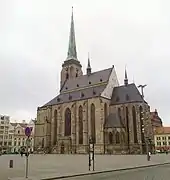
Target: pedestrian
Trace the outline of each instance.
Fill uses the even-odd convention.
[[[151,152],[149,150],[148,155],[148,161],[150,161],[151,157]]]

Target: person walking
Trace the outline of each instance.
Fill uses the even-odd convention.
[[[151,157],[151,152],[149,150],[148,155],[148,161],[150,161]]]

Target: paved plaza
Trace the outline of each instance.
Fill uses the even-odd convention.
[[[36,155],[34,154],[29,156],[29,177],[53,177],[65,175],[70,175],[75,174],[84,173],[88,172],[88,155]],[[159,155],[153,155],[149,163],[146,159],[146,155],[95,155],[95,171],[100,171],[131,167],[147,165],[170,162],[170,155],[161,154]],[[26,158],[19,155],[4,155],[0,157],[0,175],[1,179],[5,180],[9,177],[24,177],[25,173],[25,160]],[[10,159],[14,161],[14,166],[11,170],[9,167],[9,163]]]
[[[113,172],[109,173],[97,174],[92,176],[88,176],[69,178],[68,179],[66,178],[65,180],[101,180],[137,180],[169,180],[170,172],[170,165],[166,165],[162,166],[149,168],[138,169],[125,171]]]

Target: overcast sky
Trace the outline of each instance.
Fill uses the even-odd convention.
[[[83,67],[84,72],[87,65],[87,57],[89,51],[91,60],[92,70],[95,71],[115,65],[119,81],[122,85],[124,77],[124,69],[126,64],[130,83],[134,80],[137,85],[142,84],[147,84],[145,91],[145,98],[151,106],[152,110],[157,109],[165,124],[170,126],[170,119],[169,106],[170,98],[169,94],[170,90],[169,76],[170,72],[170,1],[166,0],[97,0],[87,0],[83,1],[77,0],[14,0],[0,0],[0,100],[0,114],[6,114],[18,120],[35,118],[37,107],[42,105],[50,100],[58,94],[61,65],[66,58],[68,46],[68,42],[71,14],[71,7],[74,6],[74,16],[78,57]]]

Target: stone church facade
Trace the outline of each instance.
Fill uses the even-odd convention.
[[[126,71],[125,74],[124,84],[119,86],[119,84],[114,66],[97,72],[92,72],[90,64],[90,60],[88,57],[88,65],[86,70],[86,74],[83,75],[81,64],[77,57],[75,36],[73,14],[72,12],[68,53],[67,58],[62,65],[61,76],[60,91],[59,95],[41,107],[38,107],[37,112],[37,120],[35,124],[35,134],[34,147],[35,151],[47,149],[51,153],[78,153],[88,153],[89,139],[91,137],[95,145],[95,153],[102,154],[108,153],[115,154],[131,154],[136,153],[140,154],[146,152],[146,137],[152,140],[153,136],[150,114],[150,110],[149,105],[145,101],[134,83],[129,84]]]

